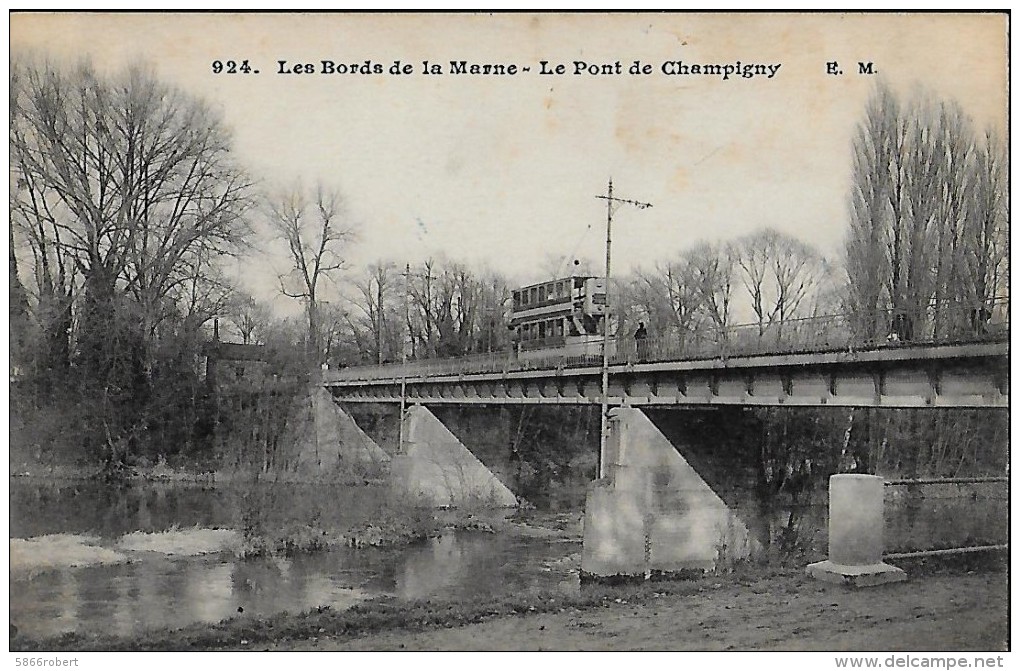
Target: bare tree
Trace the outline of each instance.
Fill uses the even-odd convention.
[[[694,246],[690,251],[692,277],[697,286],[700,299],[705,314],[716,328],[721,330],[730,325],[730,313],[736,253],[734,246],[727,243],[705,243]]]
[[[880,307],[884,308],[889,294],[886,280],[891,274],[889,268],[896,264],[899,247],[898,228],[892,238],[893,261],[885,254],[885,244],[889,228],[890,202],[898,202],[897,191],[889,168],[899,150],[900,109],[892,93],[886,86],[879,86],[868,102],[863,121],[859,123],[853,142],[849,230],[846,243],[846,265],[848,276],[850,310],[862,317],[858,327],[868,336],[874,336],[880,327],[873,316]]]
[[[507,278],[495,272],[490,272],[481,276],[478,281],[479,291],[478,323],[479,327],[475,337],[474,350],[491,352],[506,349],[512,343],[508,326],[510,320],[511,302],[513,288]]]
[[[631,300],[647,317],[649,330],[660,336],[674,335],[679,345],[684,345],[698,330],[704,315],[700,280],[697,276],[693,256],[690,252],[684,252],[672,261],[657,264],[652,270],[640,269],[636,271],[627,292]]]
[[[206,104],[159,82],[145,69],[136,67],[112,76],[101,75],[87,63],[70,68],[22,59],[11,67],[11,219],[17,236],[27,242],[32,254],[36,313],[52,344],[44,368],[58,367],[75,374],[86,416],[84,430],[86,447],[99,449],[110,462],[123,457],[145,432],[157,404],[150,402],[155,353],[163,337],[190,344],[212,304],[223,298],[216,269],[222,256],[241,250],[248,227],[246,213],[251,204],[249,181],[229,155],[229,132]],[[162,348],[177,353],[178,347]]]
[[[744,237],[735,243],[737,265],[740,270],[740,279],[747,292],[751,307],[757,321],[759,336],[763,333],[766,327],[775,317],[775,312],[768,311],[771,298],[766,280],[773,260],[777,258],[779,233],[775,230],[766,228]]]
[[[411,340],[413,357],[424,358],[437,356],[438,334],[435,314],[438,310],[435,285],[437,278],[435,274],[438,263],[430,257],[416,269],[411,267],[409,279],[410,306],[407,316],[407,328]]]
[[[813,292],[825,271],[824,260],[812,247],[795,238],[772,229],[766,228],[739,239],[734,246],[736,263],[741,281],[747,292],[750,305],[756,319],[759,337],[774,322],[797,317],[799,307]]]
[[[877,312],[891,308],[893,321],[909,336],[923,332],[937,338],[943,331],[965,328],[984,313],[989,278],[997,276],[1004,260],[1000,243],[1006,220],[1003,197],[1003,171],[994,140],[979,141],[966,114],[958,104],[921,94],[905,105],[885,86],[876,88],[854,142],[853,187],[851,193],[851,223],[846,250],[850,305],[859,314],[876,314],[858,325],[872,337],[881,335],[880,329],[888,324]]]
[[[825,272],[825,261],[815,249],[795,238],[780,233],[775,240],[775,255],[771,263],[772,277],[775,288],[775,298],[771,315],[781,322],[798,316],[798,311],[802,304],[817,287]]]
[[[369,265],[353,282],[354,294],[352,301],[355,311],[360,316],[351,323],[360,343],[365,340],[365,345],[372,358],[377,364],[395,356],[396,341],[402,328],[403,317],[397,312],[402,304],[403,279],[393,263],[380,261]]]
[[[406,330],[411,342],[411,357],[422,358],[452,356],[503,349],[511,343],[507,326],[509,316],[511,289],[507,279],[496,273],[480,273],[464,265],[430,258],[416,267],[410,267],[408,279],[408,304]],[[393,331],[395,351],[399,351],[398,341],[403,339],[403,334]]]
[[[272,319],[271,313],[268,307],[250,295],[239,291],[234,291],[229,298],[225,313],[237,331],[243,344],[250,344],[263,343],[267,333],[268,326]]]
[[[286,296],[300,300],[304,304],[308,324],[306,350],[309,360],[317,366],[323,361],[323,354],[319,313],[323,279],[335,282],[334,274],[343,268],[346,248],[354,239],[354,230],[344,217],[341,198],[338,192],[318,184],[310,195],[305,189],[295,188],[269,202],[270,222],[277,237],[286,242],[292,269],[279,276],[281,292]]]
[[[33,242],[41,285],[49,292],[52,286],[69,283],[69,257],[90,295],[101,301],[119,291],[131,295],[141,310],[143,334],[153,335],[176,292],[199,269],[240,248],[249,230],[245,213],[252,204],[249,181],[229,158],[229,135],[208,106],[156,81],[149,73],[137,67],[108,82],[84,63],[68,75],[49,65],[17,64],[12,73],[12,154],[20,188],[12,197],[12,213]]]
[[[1005,151],[1000,140],[993,132],[987,131],[981,141],[976,147],[972,167],[972,197],[962,233],[966,252],[963,267],[969,298],[977,306],[984,306],[986,310],[990,309],[991,299],[1005,295],[1008,284],[1009,242],[1009,219],[1007,195],[1008,180]]]

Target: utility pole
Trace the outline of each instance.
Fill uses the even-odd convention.
[[[383,281],[385,272],[381,263],[377,271],[376,281],[377,285],[377,316],[376,335],[377,357],[377,364],[381,365],[384,359],[383,350],[383,340],[384,318],[385,313],[384,308]]]
[[[605,274],[606,303],[604,308],[603,327],[601,390],[600,451],[599,455],[598,474],[599,478],[605,477],[608,433],[609,353],[608,355],[610,302],[609,298],[610,286],[611,254],[611,230],[613,215],[616,208],[626,203],[642,210],[653,206],[649,203],[613,197],[613,180],[609,178],[607,195],[599,195],[595,197],[607,201],[606,251]]]
[[[406,379],[407,349],[411,335],[410,333],[409,308],[409,286],[410,266],[408,262],[405,267],[404,278],[404,322],[407,329],[406,337],[402,339],[401,358],[401,394],[399,416],[398,439],[398,454],[403,454],[404,434],[404,430],[403,423],[405,414],[406,402]]]

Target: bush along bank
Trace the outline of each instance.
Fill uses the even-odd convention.
[[[437,510],[412,501],[396,498],[380,501],[357,517],[356,521],[331,519],[317,513],[311,514],[309,523],[301,522],[301,512],[293,511],[287,515],[271,512],[268,508],[249,505],[243,509],[239,525],[242,539],[239,557],[248,558],[276,554],[291,555],[340,547],[361,548],[383,548],[403,546],[421,542],[440,535],[446,530],[495,533],[502,528],[502,522],[481,520],[475,515],[480,511],[472,508]]]

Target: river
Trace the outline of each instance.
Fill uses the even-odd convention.
[[[396,548],[338,548],[313,554],[242,560],[228,549],[201,554],[189,553],[183,538],[193,531],[230,535],[237,524],[244,492],[238,487],[159,482],[113,487],[90,481],[52,481],[11,478],[11,543],[10,616],[20,633],[37,639],[74,631],[131,635],[153,628],[175,628],[198,622],[214,622],[239,614],[262,617],[285,611],[297,612],[317,607],[345,608],[370,598],[388,595],[404,599],[481,596],[539,590],[577,591],[581,544],[581,511],[530,514],[529,518],[506,520],[507,512],[491,513],[498,533],[447,530],[424,542]],[[957,488],[948,495],[944,488],[886,491],[886,546],[889,551],[1002,542],[1009,536],[1005,487]],[[387,494],[385,489],[362,487],[322,487],[282,486],[267,499],[274,510],[304,519],[317,519],[337,528],[371,518],[372,511]],[[826,506],[817,502],[797,509],[796,539],[808,560],[825,556]],[[768,516],[741,510],[747,517],[758,516],[754,527],[774,545],[791,540],[784,526],[790,511],[781,509]],[[170,530],[167,550],[138,549],[125,542],[127,536]],[[39,538],[48,543],[45,553],[34,549]]]
[[[45,539],[64,557],[35,557],[12,568],[10,584],[11,620],[22,634],[36,639],[73,631],[131,635],[153,628],[176,628],[197,622],[213,622],[240,614],[262,617],[285,611],[298,612],[317,607],[345,608],[366,599],[386,595],[407,599],[434,597],[466,597],[532,590],[578,590],[580,515],[538,515],[526,523],[502,522],[499,533],[448,530],[424,542],[397,548],[337,548],[312,554],[240,560],[230,550],[195,556],[125,548],[125,535],[137,531],[156,532],[171,528],[186,530],[231,527],[237,515],[231,509],[238,495],[232,488],[148,482],[114,489],[90,482],[45,483],[14,478],[11,485],[11,539]],[[81,539],[92,555],[98,548],[121,556],[111,563],[69,567]],[[363,487],[329,496],[340,508],[347,504],[350,520],[360,519],[353,500],[371,498],[375,493]],[[563,526],[566,518],[569,531],[542,525],[548,521]],[[491,513],[501,519],[507,512]]]

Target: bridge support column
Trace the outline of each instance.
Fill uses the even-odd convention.
[[[607,446],[607,476],[589,485],[585,511],[581,575],[595,579],[619,575],[644,575],[647,579],[653,572],[672,573],[688,570],[709,571],[725,560],[746,557],[749,552],[748,532],[746,527],[687,462],[643,412],[636,408],[620,408],[611,412],[609,440]]]
[[[300,479],[342,476],[346,477],[359,476],[379,471],[391,458],[366,434],[358,427],[354,420],[343,408],[336,404],[328,391],[320,387],[311,389],[309,393],[298,402],[290,418],[281,442],[290,453],[285,461],[287,470]]]
[[[391,476],[394,487],[422,500],[429,505],[442,506],[482,505],[496,507],[511,507],[517,505],[516,496],[480,461],[425,407],[418,405],[406,409],[404,421],[404,452],[392,459]]]
[[[869,586],[905,580],[906,576],[902,569],[882,563],[884,519],[884,480],[878,476],[858,474],[837,474],[830,477],[829,488],[829,559],[807,566],[807,574],[821,580],[854,586]]]

